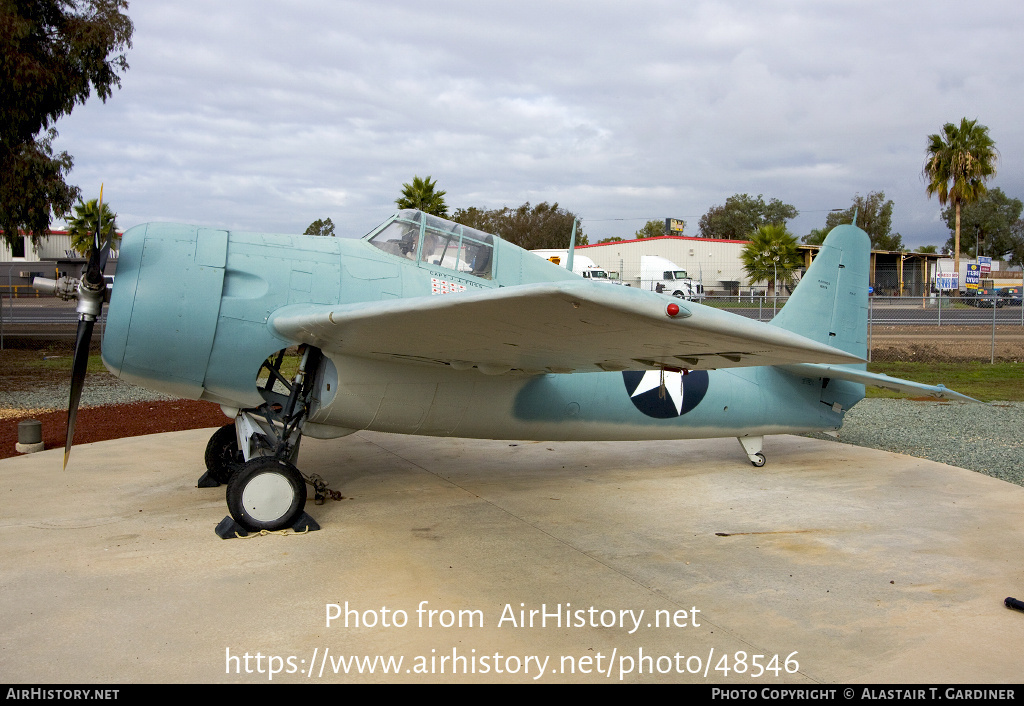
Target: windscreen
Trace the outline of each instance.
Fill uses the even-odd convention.
[[[370,237],[370,242],[376,247],[393,255],[485,279],[492,279],[494,236],[469,227],[417,211],[400,211],[388,224]]]

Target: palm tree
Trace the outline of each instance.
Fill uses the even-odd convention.
[[[997,151],[986,127],[963,117],[959,127],[951,123],[946,123],[941,134],[929,135],[923,174],[927,182],[927,193],[929,197],[937,193],[940,204],[944,206],[951,202],[955,208],[954,272],[959,273],[961,204],[974,203],[986,193],[985,182],[996,174]]]
[[[773,294],[776,282],[787,285],[794,284],[796,271],[804,264],[798,249],[796,238],[781,224],[762,225],[754,232],[741,253],[741,260],[748,279],[752,283],[762,281],[770,282]]]
[[[417,209],[429,214],[442,217],[447,217],[447,206],[444,200],[445,191],[435,191],[436,181],[432,181],[429,175],[425,180],[415,176],[411,185],[407,183],[403,184],[402,196],[395,201],[400,209]]]
[[[92,245],[94,236],[100,226],[99,209],[98,199],[93,199],[87,202],[80,201],[75,207],[75,216],[68,220],[68,231],[71,237],[72,248],[80,254],[86,254]],[[102,209],[102,231],[101,244],[108,238],[113,238],[111,247],[116,249],[119,238],[116,221],[117,214],[112,211],[108,204],[104,203]]]
[[[830,229],[826,226],[825,228],[813,229],[806,235],[801,238],[801,241],[806,244],[813,245],[822,245]]]

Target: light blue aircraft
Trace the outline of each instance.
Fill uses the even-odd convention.
[[[569,440],[635,440],[737,437],[750,462],[761,467],[763,435],[840,429],[845,412],[863,398],[865,383],[940,397],[970,399],[947,390],[865,371],[869,237],[854,225],[834,228],[788,303],[770,324],[647,291],[592,283],[494,236],[416,211],[400,211],[363,239],[245,233],[160,223],[137,226],[124,234],[103,340],[103,363],[122,379],[169,394],[218,403],[233,422],[214,434],[206,451],[207,472],[200,485],[226,483],[230,515],[246,530],[273,529],[305,524],[306,481],[296,466],[300,437],[334,438],[363,429],[397,433],[496,439]],[[108,294],[90,264],[79,289],[81,318],[66,453],[70,447],[92,320]],[[294,371],[284,363],[298,345]],[[105,251],[96,243],[89,263]]]

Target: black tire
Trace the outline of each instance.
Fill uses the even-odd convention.
[[[764,466],[766,462],[766,459],[763,453],[757,452],[759,453],[755,454],[757,460],[752,460],[751,462],[753,466],[759,468]]]
[[[676,298],[683,299],[685,299],[685,295],[682,291],[676,290],[678,291],[673,292],[672,296]]]
[[[298,470],[292,464],[272,458],[260,457],[246,462],[232,477],[227,486],[226,497],[229,512],[236,522],[250,530],[276,530],[291,527],[303,511],[307,496],[306,484]]]
[[[217,430],[211,437],[205,452],[205,464],[210,475],[218,482],[222,484],[228,483],[232,475],[244,462],[244,457],[238,447],[235,425],[233,423],[224,426]]]

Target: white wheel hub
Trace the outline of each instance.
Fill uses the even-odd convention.
[[[284,516],[290,509],[294,500],[294,490],[288,479],[283,474],[272,472],[266,472],[255,476],[246,485],[242,493],[242,503],[247,514],[254,520],[261,522],[271,522]]]

